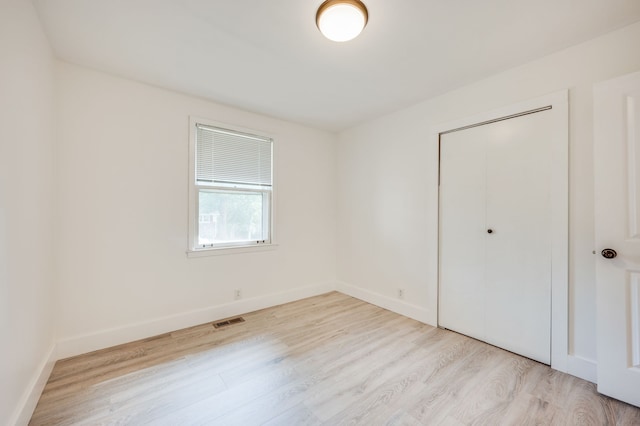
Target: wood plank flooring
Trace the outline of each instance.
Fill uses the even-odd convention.
[[[593,384],[553,370],[546,366],[458,334],[428,326],[336,292],[244,315],[245,322],[217,329],[210,323],[63,360],[57,362],[31,420],[32,425],[426,425],[640,425],[640,409],[598,394]]]

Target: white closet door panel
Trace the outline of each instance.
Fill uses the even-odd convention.
[[[551,152],[551,129],[549,117],[550,111],[543,111],[482,126],[488,137],[487,162],[487,201],[486,205],[487,227],[492,229],[493,233],[487,234],[486,257],[486,316],[487,342],[550,365],[551,295],[551,206],[550,202]]]
[[[486,138],[480,128],[443,135],[441,146],[441,167],[440,184],[441,188],[440,211],[440,281],[448,284],[440,287],[439,294],[440,313],[439,322],[442,326],[479,339],[485,339],[484,320],[485,291],[484,287],[485,273],[485,214]]]
[[[440,252],[439,325],[549,364],[551,335],[551,142],[552,122],[548,110],[440,135]]]

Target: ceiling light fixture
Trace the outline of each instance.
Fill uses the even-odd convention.
[[[358,36],[367,24],[368,18],[368,12],[366,6],[359,0],[326,0],[320,6],[316,15],[316,22],[317,26],[323,35],[330,40],[338,42],[348,41]]]

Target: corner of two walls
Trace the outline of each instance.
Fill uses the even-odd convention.
[[[366,254],[337,218],[346,200],[350,214],[371,206],[359,199],[336,200],[347,193],[340,187],[365,188],[362,197],[376,189],[350,176],[344,181],[342,142],[334,135],[141,84],[63,62],[57,62],[59,141],[56,153],[58,173],[57,212],[59,289],[60,321],[58,358],[66,357],[205,322],[336,290],[427,323],[435,324],[434,312],[420,303],[426,295],[404,283],[424,279],[419,266],[401,260],[421,252],[424,258],[426,234],[418,238],[404,225],[421,220],[421,210],[404,208],[415,198],[411,193],[396,192],[392,182],[372,210],[361,213],[378,215],[392,241],[384,246],[385,255],[396,267],[385,276],[376,276],[376,270],[366,265]],[[192,115],[273,134],[276,140],[276,212],[278,248],[268,252],[186,259],[187,200],[188,118]],[[361,271],[369,271],[380,287],[372,289],[358,287],[346,276],[335,271],[342,255],[348,255]],[[384,154],[397,165],[406,165],[405,153],[393,145]],[[399,299],[395,288],[385,293],[386,278],[397,281],[406,295]],[[389,204],[400,217],[389,223],[386,216]],[[242,288],[245,299],[234,301],[233,289]],[[422,160],[416,155],[411,168],[418,169]],[[357,164],[370,167],[366,157]]]
[[[0,358],[0,424],[27,424],[55,360],[53,235],[52,231],[54,126],[53,107],[54,90],[53,71],[53,53],[43,32],[32,4],[21,0],[8,0],[0,4],[0,104],[0,338],[3,342]]]

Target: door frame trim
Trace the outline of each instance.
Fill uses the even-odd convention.
[[[569,119],[568,90],[562,90],[547,95],[472,116],[439,124],[432,127],[429,137],[430,151],[436,155],[435,173],[437,173],[438,188],[429,194],[431,210],[427,217],[436,218],[428,221],[429,233],[438,237],[430,240],[430,252],[436,254],[434,267],[428,268],[428,282],[436,284],[428,287],[428,307],[434,314],[431,319],[434,324],[438,324],[439,277],[440,263],[439,249],[440,245],[440,205],[439,201],[440,151],[440,134],[502,120],[548,108],[551,110],[552,129],[554,141],[553,145],[551,203],[551,232],[552,238],[551,265],[551,368],[567,373],[569,353],[569,301],[568,297],[569,227]]]

